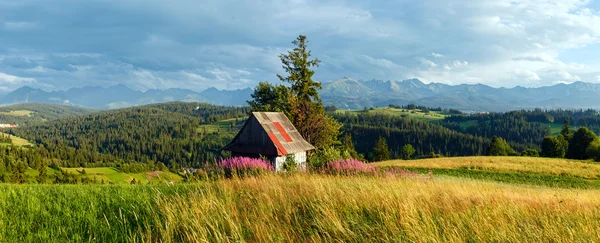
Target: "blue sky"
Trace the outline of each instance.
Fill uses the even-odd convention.
[[[497,87],[527,86],[534,87],[579,81],[600,82],[600,2],[578,0],[451,0],[380,0],[376,1],[312,0],[248,0],[244,1],[214,0],[193,1],[115,0],[57,0],[53,1],[31,0],[0,0],[0,91],[9,91],[25,85],[51,90],[90,85],[110,86],[121,83],[140,90],[150,89],[183,88],[202,90],[212,86],[221,89],[235,89],[255,86],[261,80],[277,81],[276,74],[283,73],[277,55],[292,47],[290,42],[301,33],[308,36],[313,55],[323,61],[314,78],[320,81],[329,81],[341,78],[398,80],[418,78],[425,82],[437,82],[450,84],[481,83]]]

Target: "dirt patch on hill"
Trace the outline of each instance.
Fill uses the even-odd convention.
[[[156,171],[152,172],[148,172],[146,173],[146,177],[149,181],[150,180],[155,177],[159,177],[161,173],[162,174],[163,172],[161,171]]]

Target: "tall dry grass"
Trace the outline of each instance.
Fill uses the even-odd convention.
[[[122,185],[118,186],[98,185],[73,186],[69,185],[0,185],[0,242],[272,242],[358,242],[371,241],[452,242],[600,242],[600,190],[573,190],[530,187],[449,178],[419,179],[403,179],[391,177],[353,177],[314,175],[269,175],[255,178],[234,179],[179,186]]]
[[[540,188],[526,188],[499,184],[447,179],[430,181],[407,179],[391,179],[308,176],[297,176],[287,177],[274,176],[241,180],[221,181],[187,195],[174,197],[161,197],[158,204],[164,213],[164,224],[159,235],[168,236],[167,241],[212,242],[216,241],[303,242],[338,241],[350,242],[363,241],[456,242],[541,242],[587,242],[600,241],[600,193],[596,191],[556,190]]]

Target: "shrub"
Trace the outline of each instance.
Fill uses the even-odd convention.
[[[286,159],[283,165],[283,170],[286,172],[291,173],[295,173],[297,170],[297,165],[294,154],[288,154],[286,157]]]

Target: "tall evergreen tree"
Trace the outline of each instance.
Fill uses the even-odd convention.
[[[273,86],[267,83],[262,83],[257,86],[252,96],[253,100],[247,102],[251,107],[252,111],[277,111],[285,113],[303,137],[317,148],[326,148],[340,142],[337,139],[340,133],[340,129],[342,125],[332,118],[327,114],[317,92],[321,89],[321,83],[313,80],[312,77],[315,72],[313,68],[317,67],[320,62],[318,59],[311,59],[311,52],[307,47],[308,40],[306,36],[300,35],[293,43],[296,47],[287,53],[278,55],[288,76],[277,75],[282,82],[290,84],[290,88],[283,85]]]
[[[277,75],[280,80],[291,84],[291,89],[296,96],[301,100],[321,101],[318,95],[318,91],[322,88],[320,82],[313,81],[312,78],[315,72],[312,68],[318,67],[320,62],[317,58],[310,60],[311,52],[307,47],[308,41],[305,35],[300,35],[297,39],[292,42],[295,46],[293,50],[279,56],[283,65],[284,70],[287,72],[288,76]]]
[[[379,137],[373,149],[373,154],[372,161],[376,162],[377,161],[382,161],[389,160],[390,158],[390,153],[386,139],[382,137]]]
[[[48,175],[47,170],[47,166],[45,162],[42,162],[39,166],[38,171],[39,173],[36,179],[39,183],[44,183],[47,181]]]
[[[345,133],[343,140],[343,144],[344,148],[349,154],[352,158],[356,158],[357,159],[360,157],[356,150],[352,141],[352,137],[350,133]]]
[[[564,138],[568,141],[570,140],[572,135],[570,126],[569,121],[568,119],[565,119],[563,126],[561,130],[560,134],[564,136]]]

